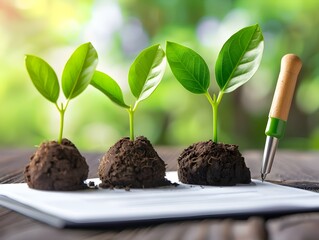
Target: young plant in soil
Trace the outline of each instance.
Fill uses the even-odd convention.
[[[73,190],[82,189],[86,187],[83,181],[87,179],[89,169],[85,159],[71,141],[63,137],[64,120],[65,112],[69,105],[70,101],[82,93],[90,83],[98,62],[98,58],[97,53],[91,43],[85,43],[78,47],[71,56],[65,66],[62,75],[62,88],[66,101],[65,103],[58,103],[60,95],[60,85],[56,74],[52,67],[47,62],[40,58],[32,55],[26,55],[25,62],[28,73],[34,85],[41,95],[49,101],[53,103],[57,109],[60,115],[60,129],[58,137],[56,141],[43,142],[31,158],[31,160],[25,168],[25,179],[29,187],[42,190]]]
[[[160,45],[153,45],[140,53],[134,61],[129,70],[128,79],[129,86],[132,93],[136,100],[133,105],[128,105],[124,100],[122,91],[118,84],[111,77],[104,73],[96,71],[91,82],[92,85],[103,93],[112,101],[119,106],[127,110],[129,115],[130,137],[123,138],[110,148],[105,155],[101,158],[99,166],[99,176],[102,182],[100,186],[106,188],[111,188],[115,187],[122,188],[144,188],[160,186],[170,184],[165,178],[165,163],[158,155],[148,139],[142,136],[135,138],[134,127],[134,115],[140,103],[151,95],[159,84],[163,76],[165,70],[166,64],[165,54]]]
[[[218,56],[215,66],[215,75],[216,81],[220,89],[218,95],[209,93],[210,79],[210,74],[209,69],[203,58],[197,53],[189,48],[173,42],[167,42],[166,51],[167,59],[172,72],[178,81],[189,91],[195,94],[201,94],[205,96],[211,106],[213,115],[212,119],[213,131],[213,136],[211,140],[194,144],[184,150],[178,159],[178,172],[179,178],[183,183],[214,185],[234,185],[238,183],[250,183],[250,172],[245,163],[236,145],[224,144],[218,142],[218,113],[220,104],[224,94],[232,92],[245,83],[252,77],[258,68],[261,60],[264,46],[262,32],[258,24],[241,29],[228,39],[223,46]]]

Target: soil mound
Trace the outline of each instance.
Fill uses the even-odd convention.
[[[210,140],[209,141],[196,143],[186,148],[178,158],[178,175],[181,182],[189,184],[222,186],[228,186],[235,185],[240,183],[247,184],[251,182],[251,177],[249,169],[246,166],[244,159],[238,149],[238,145],[233,145],[214,142]]]
[[[25,180],[30,188],[42,190],[46,190],[69,191],[87,188],[83,181],[87,180],[89,168],[84,157],[80,153],[73,143],[67,139],[63,139],[60,145],[55,141],[46,142],[42,143],[32,157],[24,172]]]
[[[101,158],[99,166],[99,175],[102,182],[99,187],[106,188],[149,188],[161,186],[170,185],[170,182],[165,177],[165,162],[160,158],[148,139],[142,136],[141,136],[132,141],[128,138],[123,138],[110,148],[105,155]]]

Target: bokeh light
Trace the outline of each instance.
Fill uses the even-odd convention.
[[[303,66],[289,118],[285,138],[281,143],[281,147],[288,148],[319,149],[319,77],[319,41],[317,10],[319,6],[318,0],[253,1],[249,0],[204,0],[200,1],[186,0],[124,0],[54,0],[0,0],[0,147],[31,147],[45,140],[55,139],[58,135],[59,117],[55,107],[41,96],[32,85],[24,66],[24,54],[32,54],[41,57],[51,64],[60,77],[68,57],[79,44],[90,41],[98,51],[99,57],[98,69],[111,75],[123,88],[126,101],[133,103],[127,81],[127,76],[130,64],[142,49],[156,43],[160,43],[164,49],[166,40],[174,41],[187,46],[201,54],[209,66],[212,80],[210,91],[217,93],[218,89],[214,78],[214,65],[219,51],[225,41],[236,31],[243,27],[257,23],[261,26],[265,39],[264,55],[260,68],[251,80],[233,93],[225,95],[220,107],[220,141],[239,144],[243,148],[262,148],[264,144],[264,131],[271,102],[280,67],[280,58],[287,53],[294,53],[300,56],[303,61]],[[136,132],[149,138],[155,145],[186,145],[211,138],[212,132],[212,113],[205,97],[188,93],[174,78],[168,67],[163,81],[153,95],[140,105],[136,113]],[[105,150],[120,138],[129,134],[127,112],[113,104],[104,96],[90,86],[85,93],[72,101],[66,115],[65,137],[69,138],[80,148],[87,151]]]

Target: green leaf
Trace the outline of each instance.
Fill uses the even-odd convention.
[[[164,74],[166,65],[165,53],[162,49],[159,44],[157,44],[143,50],[137,57],[131,66],[129,71],[128,78],[130,88],[133,95],[137,98],[137,103],[145,99],[151,95],[156,88],[160,82]]]
[[[95,71],[92,80],[90,84],[99,90],[103,93],[108,97],[110,98],[110,100],[122,107],[126,108],[130,107],[124,102],[122,90],[116,82],[116,81],[106,74],[99,71]]]
[[[258,68],[260,64],[263,52],[264,45],[262,32],[258,24],[242,29],[230,37],[226,42],[222,48],[217,59],[215,67],[215,74],[216,80],[222,92],[226,92],[225,93],[233,91],[248,81],[254,74]]]
[[[47,99],[52,102],[55,103],[57,102],[59,95],[59,91],[60,91],[58,79],[55,72],[52,68],[47,62],[40,58],[35,56],[30,55],[26,55],[25,62],[27,70],[32,81],[37,90]]]
[[[166,49],[166,54],[168,62],[173,73],[176,78],[182,85],[185,88],[189,91],[196,94],[201,94],[206,93],[209,87],[210,83],[210,75],[208,67],[204,60],[201,56],[191,49],[176,43],[171,42],[167,42]]]
[[[92,78],[96,68],[98,62],[98,58],[97,53],[91,43],[85,43],[78,47],[71,56],[67,62],[63,71],[62,78],[62,87],[64,94],[67,99],[71,99],[77,96],[84,91],[89,84]]]

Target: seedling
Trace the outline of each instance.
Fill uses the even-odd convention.
[[[65,66],[62,75],[62,89],[67,102],[58,104],[58,100],[60,95],[60,85],[56,74],[52,67],[47,62],[40,58],[32,55],[26,55],[25,62],[28,73],[34,85],[41,95],[51,102],[54,103],[60,114],[60,128],[58,140],[58,143],[61,143],[62,139],[64,124],[64,118],[65,112],[69,104],[70,100],[76,97],[84,91],[89,84],[96,68],[98,61],[97,53],[91,43],[85,43],[78,47],[71,56]]]
[[[159,44],[157,44],[143,50],[134,61],[130,68],[128,76],[128,81],[131,92],[136,99],[135,103],[131,105],[126,104],[123,97],[123,93],[116,81],[106,74],[99,71],[95,71],[91,84],[93,86],[106,95],[111,101],[127,110],[129,114],[130,132],[130,140],[135,140],[134,129],[134,114],[139,103],[150,96],[154,91],[160,82],[163,76],[165,70],[166,64],[165,54]]]
[[[215,66],[215,78],[220,89],[218,95],[211,95],[208,90],[210,85],[210,73],[207,65],[202,57],[197,53],[189,48],[173,42],[167,42],[166,50],[167,60],[174,75],[184,88],[193,93],[198,94],[204,94],[207,98],[212,108],[213,114],[213,141],[218,142],[218,133],[217,129],[218,121],[218,108],[224,94],[233,91],[248,81],[252,77],[259,67],[262,56],[264,45],[262,32],[258,24],[241,29],[230,37],[225,43],[219,53]]]

